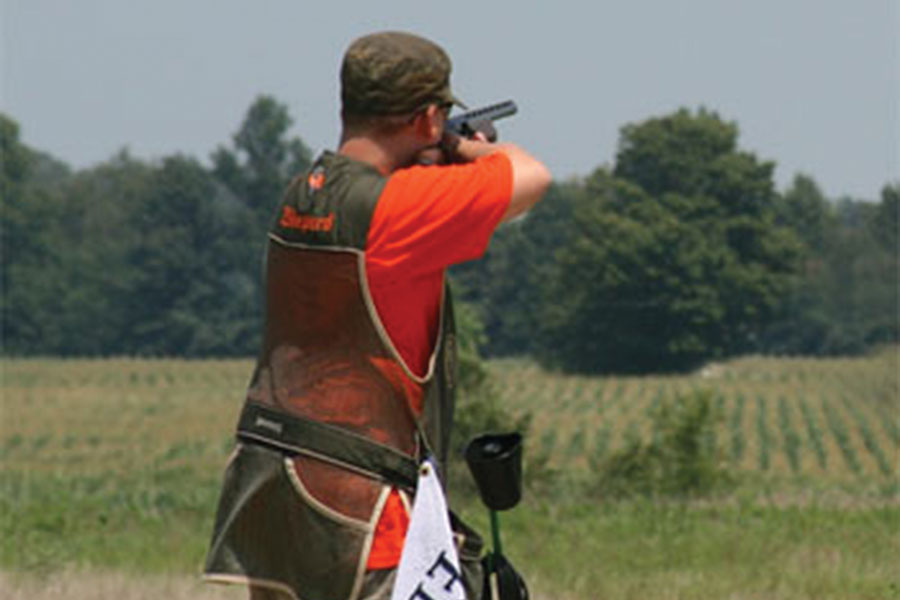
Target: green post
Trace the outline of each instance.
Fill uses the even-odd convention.
[[[499,525],[499,517],[497,511],[489,510],[490,515],[493,545],[494,553],[498,555],[502,555],[502,548],[500,540]]]

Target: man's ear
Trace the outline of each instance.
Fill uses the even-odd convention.
[[[437,144],[442,138],[444,126],[444,120],[439,107],[435,104],[429,104],[423,111],[419,112],[414,122],[417,133],[427,140],[428,145]]]

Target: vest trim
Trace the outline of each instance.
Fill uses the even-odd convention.
[[[250,587],[256,587],[285,594],[293,600],[300,600],[294,590],[288,585],[278,580],[259,578],[243,575],[220,572],[208,572],[202,575],[202,580],[209,583],[226,584],[238,584]]]
[[[381,492],[372,513],[370,521],[370,529],[363,543],[361,554],[354,587],[350,597],[351,600],[355,600],[358,598],[363,586],[366,568],[374,541],[376,529],[386,502],[391,491],[390,487],[384,486]]]
[[[296,471],[292,457],[288,456],[283,459],[284,467],[288,478],[295,490],[306,502],[310,506],[327,517],[364,532],[371,533],[376,528],[371,516],[367,521],[348,516],[331,508],[326,504],[320,501],[309,491]],[[383,486],[375,506],[376,511],[383,505],[383,499],[386,495],[385,490],[390,490],[388,486]]]

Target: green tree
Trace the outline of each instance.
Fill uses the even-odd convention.
[[[764,333],[762,346],[765,350],[785,354],[858,354],[877,343],[895,343],[898,339],[897,185],[885,185],[880,204],[844,198],[835,203],[824,198],[811,178],[799,175],[780,200],[779,209],[780,218],[796,230],[806,244],[803,272],[779,309],[779,315]]]
[[[89,354],[244,355],[255,352],[259,341],[261,258],[267,222],[289,178],[309,163],[309,151],[298,138],[288,139],[290,120],[285,107],[265,95],[254,103],[233,139],[233,149],[220,148],[215,154],[212,174],[191,157],[173,156],[153,165],[134,160],[124,151],[100,166],[71,175],[64,165],[19,143],[18,124],[0,114],[0,142],[2,146],[3,270],[2,293],[3,349],[6,353]]]
[[[2,280],[0,284],[0,320],[2,324],[2,351],[7,354],[27,354],[47,351],[48,344],[60,343],[61,333],[55,323],[60,300],[67,290],[61,278],[65,273],[60,261],[65,255],[57,240],[57,234],[64,231],[64,225],[56,217],[61,200],[51,185],[37,185],[35,175],[52,174],[54,181],[68,176],[68,168],[57,161],[22,144],[19,138],[19,125],[11,118],[0,113],[0,208],[2,223],[0,254],[2,258]]]
[[[30,164],[30,152],[20,141],[19,124],[5,114],[0,113],[0,149],[3,159],[0,163],[0,183],[4,198],[9,198],[11,192],[17,191],[16,187],[21,187],[28,175]]]
[[[257,98],[249,108],[238,130],[232,137],[232,147],[219,146],[212,156],[212,174],[247,211],[239,215],[243,222],[232,223],[229,233],[230,248],[229,255],[235,269],[231,271],[231,286],[238,290],[236,310],[240,310],[240,335],[233,336],[244,353],[254,353],[258,340],[258,322],[262,313],[261,274],[261,260],[266,240],[266,231],[285,189],[292,178],[305,171],[311,165],[311,151],[299,137],[289,137],[288,131],[293,123],[287,107],[270,96],[262,95]],[[249,294],[251,305],[245,305]],[[253,315],[248,322],[246,314]]]
[[[834,235],[834,230],[837,225],[833,209],[813,178],[807,175],[800,174],[795,176],[791,185],[776,201],[777,222],[792,229],[806,245],[811,255],[821,255],[827,239]]]
[[[49,227],[57,257],[57,273],[47,278],[63,288],[54,301],[53,329],[58,341],[50,348],[54,354],[73,355],[103,355],[133,352],[127,336],[123,335],[134,318],[133,312],[141,303],[133,294],[135,273],[127,263],[127,256],[139,239],[130,225],[137,200],[147,193],[152,171],[148,165],[135,159],[123,150],[106,162],[91,169],[76,173],[58,188],[59,201],[53,212],[53,221],[60,227]]]
[[[543,361],[563,368],[584,371],[640,372],[690,369],[709,359],[731,355],[758,347],[760,333],[774,314],[797,272],[801,246],[793,233],[775,223],[773,165],[737,148],[737,127],[702,109],[696,115],[684,110],[623,128],[614,170],[599,169],[585,182],[586,196],[576,207],[571,230],[559,252],[555,273],[549,280],[549,300],[543,308]]]
[[[881,200],[871,222],[871,230],[875,238],[887,252],[896,253],[900,248],[898,244],[898,225],[900,225],[900,182],[884,185],[881,192]]]
[[[153,175],[146,192],[135,207],[131,225],[138,238],[127,259],[134,278],[130,295],[136,300],[126,333],[135,351],[142,354],[180,355],[184,356],[227,355],[250,351],[257,328],[257,289],[239,269],[241,249],[232,245],[232,235],[248,217],[247,210],[220,186],[196,160],[181,155],[165,159]]]
[[[870,266],[874,283],[873,296],[866,299],[867,304],[877,311],[871,320],[866,336],[868,343],[900,343],[900,242],[898,242],[898,226],[900,226],[900,181],[882,187],[881,200],[874,212],[869,227],[879,247],[879,252]]]
[[[220,147],[213,153],[213,171],[216,177],[252,210],[261,237],[283,192],[291,178],[309,167],[311,159],[311,152],[299,137],[289,138],[288,131],[292,124],[287,107],[270,96],[262,95],[257,98],[248,110],[239,129],[232,137],[233,148]]]
[[[715,203],[703,203],[704,207],[719,215],[751,214],[760,215],[770,206],[775,196],[773,179],[774,163],[757,159],[753,154],[739,150],[737,144],[739,130],[736,123],[724,121],[714,112],[701,108],[695,114],[685,108],[663,117],[652,118],[640,123],[626,125],[622,128],[613,175],[636,184],[652,197],[659,198],[666,194],[689,198],[713,199]]]
[[[34,236],[29,236],[29,221],[34,218],[29,211],[31,207],[24,190],[30,164],[29,152],[20,141],[18,123],[0,112],[0,204],[3,224],[0,233],[0,254],[2,258],[2,271],[0,315],[2,319],[2,341],[5,352],[21,352],[39,339],[39,323],[30,320],[27,308],[30,299],[21,291],[20,282],[25,280],[23,271],[27,268],[28,259],[35,260],[43,251]]]
[[[834,348],[831,353],[861,351],[873,344],[898,341],[898,259],[896,247],[891,247],[891,238],[896,236],[896,189],[885,186],[880,204],[843,198],[837,205],[837,217],[842,226],[826,251],[827,270],[826,295],[830,300],[830,311],[836,322],[841,323],[841,332],[848,341],[848,349]]]

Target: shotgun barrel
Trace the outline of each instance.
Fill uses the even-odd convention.
[[[508,100],[502,102],[474,109],[460,114],[448,119],[445,125],[445,129],[462,136],[468,137],[478,130],[478,123],[491,122],[517,114],[517,106],[514,101]]]

